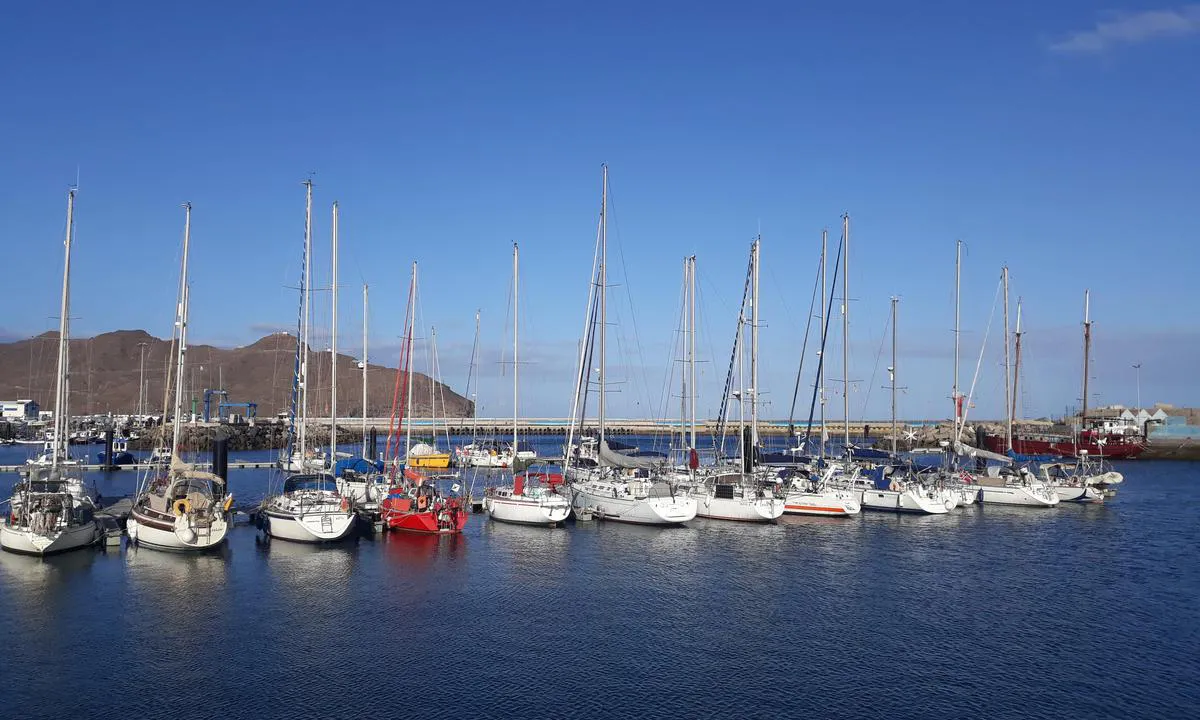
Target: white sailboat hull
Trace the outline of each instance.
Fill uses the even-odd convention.
[[[922,514],[945,514],[951,509],[948,499],[941,493],[932,493],[916,489],[908,489],[900,491],[874,489],[876,490],[864,490],[862,496],[862,509],[869,510],[917,513]]]
[[[371,513],[378,513],[380,505],[387,495],[391,485],[383,480],[381,475],[377,481],[355,480],[349,480],[343,477],[336,480],[336,487],[341,496],[348,498],[356,506]]]
[[[139,517],[136,512],[130,515],[127,524],[127,531],[131,540],[139,546],[146,546],[156,549],[172,551],[202,551],[214,548],[224,541],[228,531],[228,522],[223,519],[212,520],[206,532],[200,531],[188,524],[186,516],[178,517],[173,528],[168,530]]]
[[[286,513],[268,509],[264,513],[266,533],[271,537],[298,542],[331,542],[343,539],[349,534],[354,525],[355,515],[353,511],[317,511],[298,514]]]
[[[855,493],[848,491],[831,489],[823,491],[813,492],[791,491],[786,494],[784,509],[785,514],[821,516],[844,517],[859,514],[861,510],[861,505]]]
[[[1009,486],[999,487],[981,486],[980,493],[980,502],[987,504],[993,504],[1036,507],[1051,507],[1059,504],[1059,498],[1054,492],[1045,487]]]
[[[655,525],[675,525],[687,522],[696,517],[698,508],[695,499],[681,493],[674,496],[640,498],[622,495],[620,491],[621,483],[614,484],[605,482],[594,483],[589,482],[572,488],[572,505],[576,511],[591,510],[595,518],[636,524]],[[618,489],[615,495],[612,491],[614,487]]]
[[[0,547],[7,551],[24,554],[44,556],[89,546],[95,543],[100,532],[94,521],[89,521],[48,534],[35,533],[29,530],[0,525]]]
[[[528,498],[520,496],[502,498],[488,497],[484,500],[484,510],[493,520],[510,523],[532,525],[554,525],[564,522],[571,512],[571,505],[564,497],[556,496],[541,498]]]
[[[1061,502],[1075,502],[1079,503],[1100,502],[1104,501],[1104,496],[1101,490],[1095,486],[1091,485],[1079,485],[1069,486],[1057,485],[1052,486],[1055,494]]]
[[[703,518],[748,522],[775,522],[784,512],[784,501],[776,498],[718,498],[704,493],[695,497],[697,508],[696,515]]]

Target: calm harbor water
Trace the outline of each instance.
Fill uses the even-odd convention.
[[[1120,463],[1127,480],[1114,500],[1101,506],[1062,506],[1047,510],[975,506],[936,518],[868,514],[848,520],[790,518],[769,527],[698,521],[675,530],[587,522],[552,530],[498,525],[473,515],[462,537],[432,538],[394,534],[323,548],[263,541],[251,525],[236,526],[222,555],[193,557],[130,549],[76,552],[42,561],[0,552],[1,717],[178,718],[557,717],[993,717],[997,718],[1200,717],[1200,571],[1195,554],[1200,535],[1200,463]],[[263,493],[269,472],[235,470],[230,483],[240,502]],[[105,498],[132,492],[134,472],[93,476]],[[17,462],[24,449],[0,448],[0,463]]]

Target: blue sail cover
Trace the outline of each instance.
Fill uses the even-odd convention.
[[[378,472],[382,472],[384,465],[383,461],[373,461],[360,457],[354,457],[350,458],[344,458],[337,461],[334,468],[334,477],[341,477],[347,469],[361,475],[366,475]]]
[[[854,448],[851,453],[855,459],[870,459],[885,460],[891,458],[891,454],[886,451],[873,448]]]

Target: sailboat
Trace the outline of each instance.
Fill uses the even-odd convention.
[[[320,472],[329,467],[329,460],[321,450],[307,446],[307,383],[309,352],[307,341],[311,311],[311,273],[310,269],[312,197],[310,181],[306,182],[305,243],[304,269],[301,275],[301,284],[298,290],[299,301],[297,341],[292,390],[288,418],[288,441],[276,461],[276,468],[291,473]]]
[[[986,473],[976,478],[980,487],[979,499],[981,503],[1039,507],[1053,507],[1060,502],[1056,492],[1036,476],[1028,468],[1020,467],[1015,470],[992,465],[986,468]],[[1006,422],[1004,436],[1004,455],[998,457],[1008,461],[1013,451],[1013,399],[1010,355],[1009,302],[1009,279],[1008,266],[1002,268],[1001,280],[1003,289],[1005,350],[1004,355]],[[977,456],[982,451],[976,451]]]
[[[402,349],[402,359],[397,373],[385,460],[391,484],[387,497],[380,504],[380,516],[388,529],[425,534],[458,534],[464,528],[468,517],[461,498],[457,496],[458,484],[454,485],[452,494],[445,495],[438,486],[435,478],[427,477],[409,465],[413,446],[411,442],[411,422],[406,423],[406,455],[402,474],[400,467],[397,414],[403,407],[399,422],[411,421],[412,410],[412,373],[411,358],[415,326],[417,265],[413,262],[405,321],[406,340]],[[392,453],[394,438],[396,451]]]
[[[827,231],[822,230],[820,268],[821,308],[821,341],[818,360],[816,385],[809,414],[809,435],[811,431],[812,405],[819,405],[820,438],[816,468],[806,472],[793,473],[785,497],[784,514],[837,517],[847,517],[859,514],[861,510],[861,492],[840,487],[836,480],[842,476],[841,464],[827,462],[826,456],[825,379],[825,342],[828,336],[829,317],[837,284],[837,274],[842,254],[841,248],[835,261],[833,282],[826,302],[826,277],[828,238]],[[808,448],[797,448],[796,456],[806,452]],[[841,246],[845,247],[845,235]]]
[[[468,396],[473,398],[472,441],[455,449],[454,460],[459,467],[516,469],[519,463],[532,461],[537,454],[531,450],[523,449],[515,443],[511,444],[495,438],[478,438],[477,433],[478,408],[477,397],[478,376],[475,370],[477,365],[480,330],[480,311],[475,314],[475,334],[467,383]],[[472,387],[476,392],[471,396]],[[471,386],[474,378],[475,386]]]
[[[259,512],[264,531],[271,537],[300,542],[333,542],[347,537],[353,528],[356,515],[349,498],[342,495],[333,476],[324,472],[302,472],[285,477],[280,493],[264,499]],[[336,457],[337,409],[336,363],[337,359],[338,243],[338,205],[333,203],[332,231],[331,333],[332,357],[330,447],[328,458]],[[307,418],[307,366],[309,318],[305,301],[306,311],[301,321],[298,351],[302,358],[300,365],[300,409],[302,418]],[[311,212],[306,212],[305,244],[302,290],[306,295],[311,293]],[[298,450],[301,457],[305,457],[306,432],[301,421]],[[311,208],[312,182],[306,181],[307,207]]]
[[[588,513],[597,518],[637,524],[676,525],[693,519],[698,511],[696,501],[653,472],[659,464],[656,460],[621,454],[612,449],[608,443],[605,423],[607,306],[607,225],[608,169],[603,165],[602,198],[593,278],[586,316],[585,339],[581,346],[571,424],[564,450],[563,470],[571,481],[572,505],[576,513]],[[577,423],[581,429],[590,382],[593,343],[598,336],[598,375],[598,429],[595,466],[581,456],[581,447],[574,444]]]
[[[430,406],[431,432],[430,436],[413,443],[411,429],[412,418],[411,411],[406,419],[408,427],[408,438],[405,462],[408,468],[437,469],[447,469],[450,465],[451,456],[449,452],[441,450],[438,445],[437,403],[438,387],[440,374],[438,368],[436,337],[436,327],[431,328],[429,356],[430,360],[430,369],[428,375],[430,394]],[[411,394],[412,388],[412,366],[410,362],[408,370]]]
[[[67,438],[69,430],[69,336],[70,268],[75,190],[68,191],[67,226],[65,240],[65,257],[60,312],[59,345],[54,421],[48,456],[44,458],[45,462],[29,468],[27,476],[15,485],[10,502],[10,511],[0,525],[0,547],[11,552],[36,555],[48,555],[92,545],[100,535],[93,517],[95,506],[91,494],[85,487],[78,463],[67,460]]]
[[[744,408],[746,396],[750,395],[751,411],[751,423],[748,437],[744,429],[739,432],[741,468],[700,474],[693,470],[694,481],[691,493],[697,504],[697,516],[712,519],[752,522],[773,522],[783,514],[785,502],[776,492],[776,484],[767,474],[755,472],[754,461],[758,447],[758,316],[759,300],[758,293],[760,240],[756,238],[751,247],[749,273],[751,315],[746,319],[744,303],[739,312],[738,331],[735,344],[739,382],[742,378],[743,337],[745,324],[749,323],[751,334],[751,386],[748,391],[743,386],[737,394],[739,405],[739,419],[744,425]],[[689,265],[689,288],[694,291],[694,260]]]
[[[571,511],[570,502],[557,492],[563,480],[559,475],[554,483],[552,474],[528,472],[514,474],[513,484],[486,488],[483,507],[492,519],[510,523],[554,526],[565,521]],[[518,268],[519,254],[518,245],[513,243],[513,427],[512,448],[514,455],[518,446],[519,389],[518,380]]]
[[[882,510],[931,514],[945,514],[958,505],[958,497],[935,483],[926,482],[911,473],[906,477],[897,477],[897,473],[893,473],[886,489],[874,488],[863,491],[861,503],[864,510]],[[899,298],[893,297],[891,301],[892,364],[889,368],[891,397],[892,457],[896,454],[897,433],[896,414],[897,309]]]
[[[368,448],[369,437],[367,425],[368,390],[368,317],[369,295],[368,285],[363,284],[363,354],[360,364],[362,372],[362,452],[359,458],[338,460],[333,467],[338,491],[360,509],[375,518],[379,512],[379,505],[387,495],[390,485],[382,472],[382,463],[372,458],[373,451]]]
[[[1093,423],[1094,427],[1089,427],[1088,409],[1091,339],[1090,302],[1090,291],[1085,289],[1084,306],[1083,338],[1084,342],[1082,403],[1079,426],[1070,434],[1051,433],[1038,431],[1010,431],[1005,437],[998,434],[985,434],[984,445],[995,452],[1010,452],[1018,456],[1082,458],[1086,456],[1119,459],[1135,458],[1145,450],[1145,443],[1134,428],[1123,431],[1105,430],[1101,424]],[[1018,333],[1017,338],[1019,354],[1019,313],[1018,309]]]
[[[227,492],[225,480],[212,473],[186,464],[181,457],[181,439],[183,404],[183,378],[186,359],[190,285],[188,270],[191,206],[189,202],[185,206],[185,227],[176,319],[173,337],[176,343],[174,395],[173,399],[171,459],[166,467],[148,466],[127,522],[127,531],[131,540],[141,547],[177,551],[199,551],[217,547],[225,540],[229,526],[229,512],[234,498]]]
[[[1038,473],[1043,481],[1055,492],[1061,502],[1088,503],[1104,502],[1106,486],[1119,483],[1124,479],[1120,473],[1090,464],[1085,454],[1078,462],[1065,462],[1041,463],[1038,468]]]

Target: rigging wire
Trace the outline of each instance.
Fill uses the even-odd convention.
[[[817,268],[807,320],[800,356],[800,360],[796,375],[793,395],[789,411],[788,422],[789,437],[794,433],[794,415],[803,371],[810,331],[814,317],[813,312],[818,293],[820,279],[821,265],[825,260],[822,256]]]

